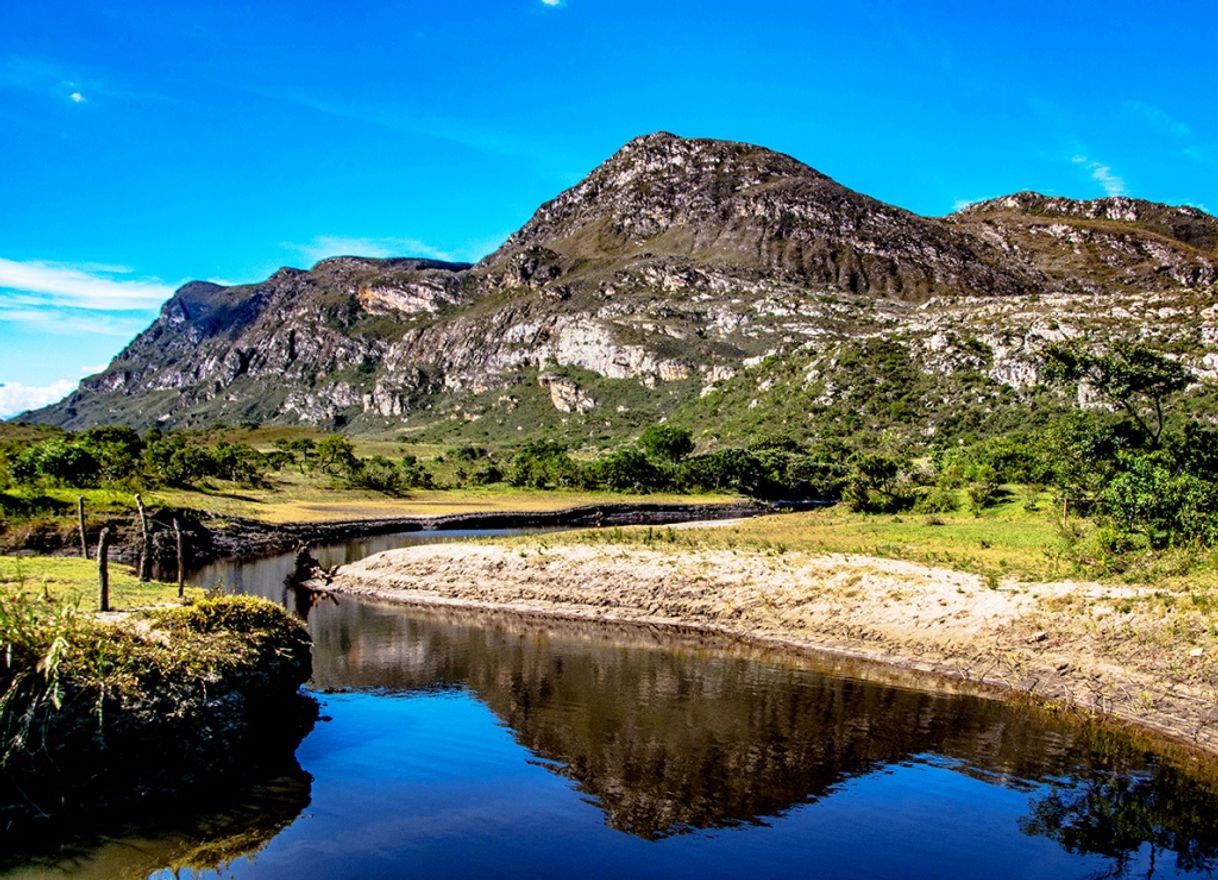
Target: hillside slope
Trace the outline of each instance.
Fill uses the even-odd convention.
[[[226,287],[196,282],[177,290],[158,318],[101,373],[85,380],[66,400],[21,418],[76,428],[107,422],[178,427],[237,421],[294,423],[368,431],[406,430],[417,436],[504,441],[551,431],[588,442],[607,442],[661,417],[685,419],[707,434],[806,429],[805,413],[838,405],[885,422],[914,424],[931,410],[994,408],[1036,384],[1038,348],[1050,341],[1079,336],[1095,344],[1126,337],[1147,338],[1175,352],[1205,377],[1218,370],[1215,286],[1218,281],[1218,221],[1202,212],[1128,199],[1077,201],[1022,193],[974,205],[945,219],[925,218],[849,190],[791,157],[750,145],[657,133],[630,141],[580,183],[544,205],[502,247],[474,266],[405,259],[330,258],[306,271],[284,268],[260,284]]]

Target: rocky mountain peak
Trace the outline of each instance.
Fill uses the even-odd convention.
[[[261,283],[224,287],[197,281],[177,291],[157,319],[100,374],[89,378],[64,401],[28,417],[73,427],[112,422],[191,425],[245,419],[382,429],[403,423],[517,439],[548,425],[589,432],[623,431],[666,416],[735,377],[788,355],[812,384],[861,338],[933,371],[986,371],[993,383],[1033,384],[1037,344],[1081,332],[1099,294],[1128,309],[1161,326],[1176,326],[1179,294],[1211,296],[1218,279],[1218,221],[1202,212],[1124,198],[1076,201],[1026,192],[987,201],[942,219],[923,217],[851,190],[790,156],[757,146],[656,132],[629,141],[576,185],[540,207],[529,222],[477,266],[420,259],[327,258],[306,271],[285,267]],[[1197,315],[1191,339],[1217,340],[1209,312]],[[760,378],[738,405],[749,410],[771,389]],[[818,392],[817,407],[839,392],[831,383]],[[1209,352],[1203,368],[1218,369]]]
[[[540,207],[531,220],[485,261],[488,265],[511,251],[541,245],[562,252],[604,251],[615,252],[642,244],[675,227],[691,227],[725,221],[727,204],[738,193],[780,179],[828,180],[824,176],[792,158],[766,149],[737,142],[684,138],[664,131],[631,140],[578,184]]]
[[[643,260],[672,266],[672,259],[710,267],[738,278],[762,274],[868,295],[920,300],[941,292],[1006,295],[1034,288],[1042,278],[986,252],[987,245],[940,224],[850,190],[794,158],[759,146],[729,141],[684,138],[661,131],[631,140],[578,184],[539,208],[531,220],[479,266],[499,278],[515,278],[511,266],[521,253],[556,255],[550,280],[558,282],[571,266],[595,263],[598,272]]]
[[[1119,223],[1153,233],[1202,251],[1218,250],[1218,219],[1195,207],[1184,205],[1174,206],[1123,196],[1114,196],[1085,200],[1046,195],[1030,191],[1024,191],[968,205],[954,216],[974,220],[1014,212],[1034,218],[1059,218],[1064,220]]]

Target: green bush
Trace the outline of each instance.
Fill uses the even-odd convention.
[[[851,460],[851,472],[845,483],[842,500],[853,511],[871,513],[893,513],[911,509],[916,497],[908,473],[909,462],[904,459],[877,453],[856,453]]]
[[[643,492],[653,491],[664,487],[668,481],[662,470],[646,455],[638,449],[627,447],[595,461],[584,468],[584,482],[591,487],[620,491]]]
[[[580,468],[569,456],[564,445],[544,441],[529,443],[514,456],[509,466],[507,477],[512,486],[540,489],[573,487],[579,485],[581,478]]]
[[[938,486],[934,486],[918,494],[913,508],[916,513],[946,513],[958,510],[960,506],[959,490]]]
[[[694,446],[691,431],[665,424],[658,424],[647,427],[640,436],[638,443],[639,447],[648,458],[661,463],[677,463],[693,452]]]

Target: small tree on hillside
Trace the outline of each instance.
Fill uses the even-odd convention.
[[[655,461],[666,463],[677,463],[687,457],[694,449],[694,443],[690,431],[665,424],[655,424],[645,429],[640,436],[638,445],[648,457]]]
[[[1120,343],[1105,355],[1098,355],[1065,345],[1051,346],[1044,351],[1045,375],[1050,382],[1063,383],[1087,382],[1112,403],[1124,410],[1135,422],[1147,437],[1152,447],[1158,447],[1164,426],[1164,403],[1171,395],[1188,387],[1195,380],[1184,366],[1141,344]]]

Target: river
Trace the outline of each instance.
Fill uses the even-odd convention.
[[[1202,771],[1189,772],[1118,733],[1085,729],[1035,710],[939,686],[925,690],[874,666],[770,651],[687,634],[505,617],[490,613],[403,609],[284,590],[291,555],[243,563],[221,562],[195,573],[193,581],[267,595],[306,617],[315,642],[312,690],[323,701],[323,717],[297,750],[297,765],[277,769],[215,803],[196,803],[64,843],[0,876],[106,878],[662,877],[1011,878],[1212,876],[1218,869],[1218,787]],[[325,566],[391,547],[504,532],[413,532],[314,549]]]

